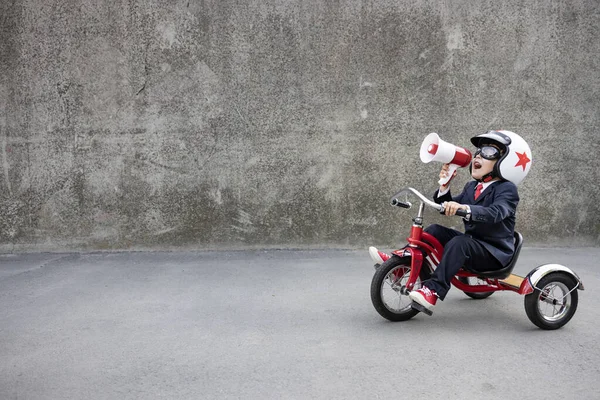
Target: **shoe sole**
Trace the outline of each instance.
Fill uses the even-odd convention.
[[[436,305],[428,305],[422,303],[426,303],[429,304],[425,298],[418,292],[416,291],[412,291],[414,292],[409,293],[409,298],[414,302],[410,305],[415,309],[419,309],[417,310],[424,312],[429,315],[432,315],[433,311],[433,307]],[[419,305],[416,308],[415,305]]]
[[[433,312],[422,305],[414,301],[411,303],[411,307],[416,310],[424,313],[429,316],[432,316]]]

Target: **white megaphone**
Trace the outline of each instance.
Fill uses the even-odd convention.
[[[422,162],[427,163],[432,161],[436,161],[450,164],[450,166],[447,177],[440,179],[438,183],[443,186],[448,184],[453,177],[456,170],[460,167],[466,167],[471,163],[472,155],[470,151],[462,147],[456,146],[444,141],[435,133],[431,133],[425,137],[420,149],[420,158]]]

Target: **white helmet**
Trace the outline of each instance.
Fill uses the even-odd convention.
[[[531,167],[533,158],[531,150],[529,146],[522,137],[513,132],[504,130],[498,131],[489,131],[471,138],[471,142],[477,147],[481,147],[480,143],[492,142],[497,144],[504,150],[503,153],[496,163],[491,174],[492,178],[497,177],[511,182],[517,185],[526,177]]]

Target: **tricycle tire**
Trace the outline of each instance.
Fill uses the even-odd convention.
[[[420,312],[411,307],[412,301],[407,295],[402,294],[400,290],[407,280],[411,269],[411,257],[393,256],[378,267],[372,279],[370,292],[373,305],[379,314],[383,317],[391,321],[406,321]],[[421,270],[420,276],[415,285],[414,289],[420,288],[421,283],[428,275],[428,265],[424,260]],[[384,290],[390,294],[391,300],[384,299]],[[389,303],[398,300],[398,307],[394,307]]]
[[[487,292],[480,292],[476,293],[463,291],[469,297],[473,299],[484,299],[490,296],[494,293],[493,291]],[[468,284],[469,284],[468,278],[464,277],[458,277],[458,280],[463,283]]]
[[[525,296],[524,303],[526,313],[531,322],[542,329],[549,330],[557,329],[568,323],[575,313],[578,305],[577,281],[572,277],[567,274],[560,272],[555,272],[547,275],[540,279],[535,288],[533,293]],[[551,312],[553,315],[546,315],[546,312]]]

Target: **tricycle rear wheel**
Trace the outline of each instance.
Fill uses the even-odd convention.
[[[524,302],[526,313],[531,322],[542,329],[549,330],[557,329],[565,325],[572,318],[576,311],[578,303],[577,282],[570,276],[560,272],[558,273],[551,273],[539,280],[533,293],[525,296]]]
[[[487,292],[470,292],[464,291],[465,294],[469,297],[475,299],[484,299],[490,296],[494,293],[493,291]],[[458,280],[463,283],[467,284],[471,284],[471,279],[477,280],[477,278],[475,277],[464,277],[460,276],[462,277],[458,277]]]

